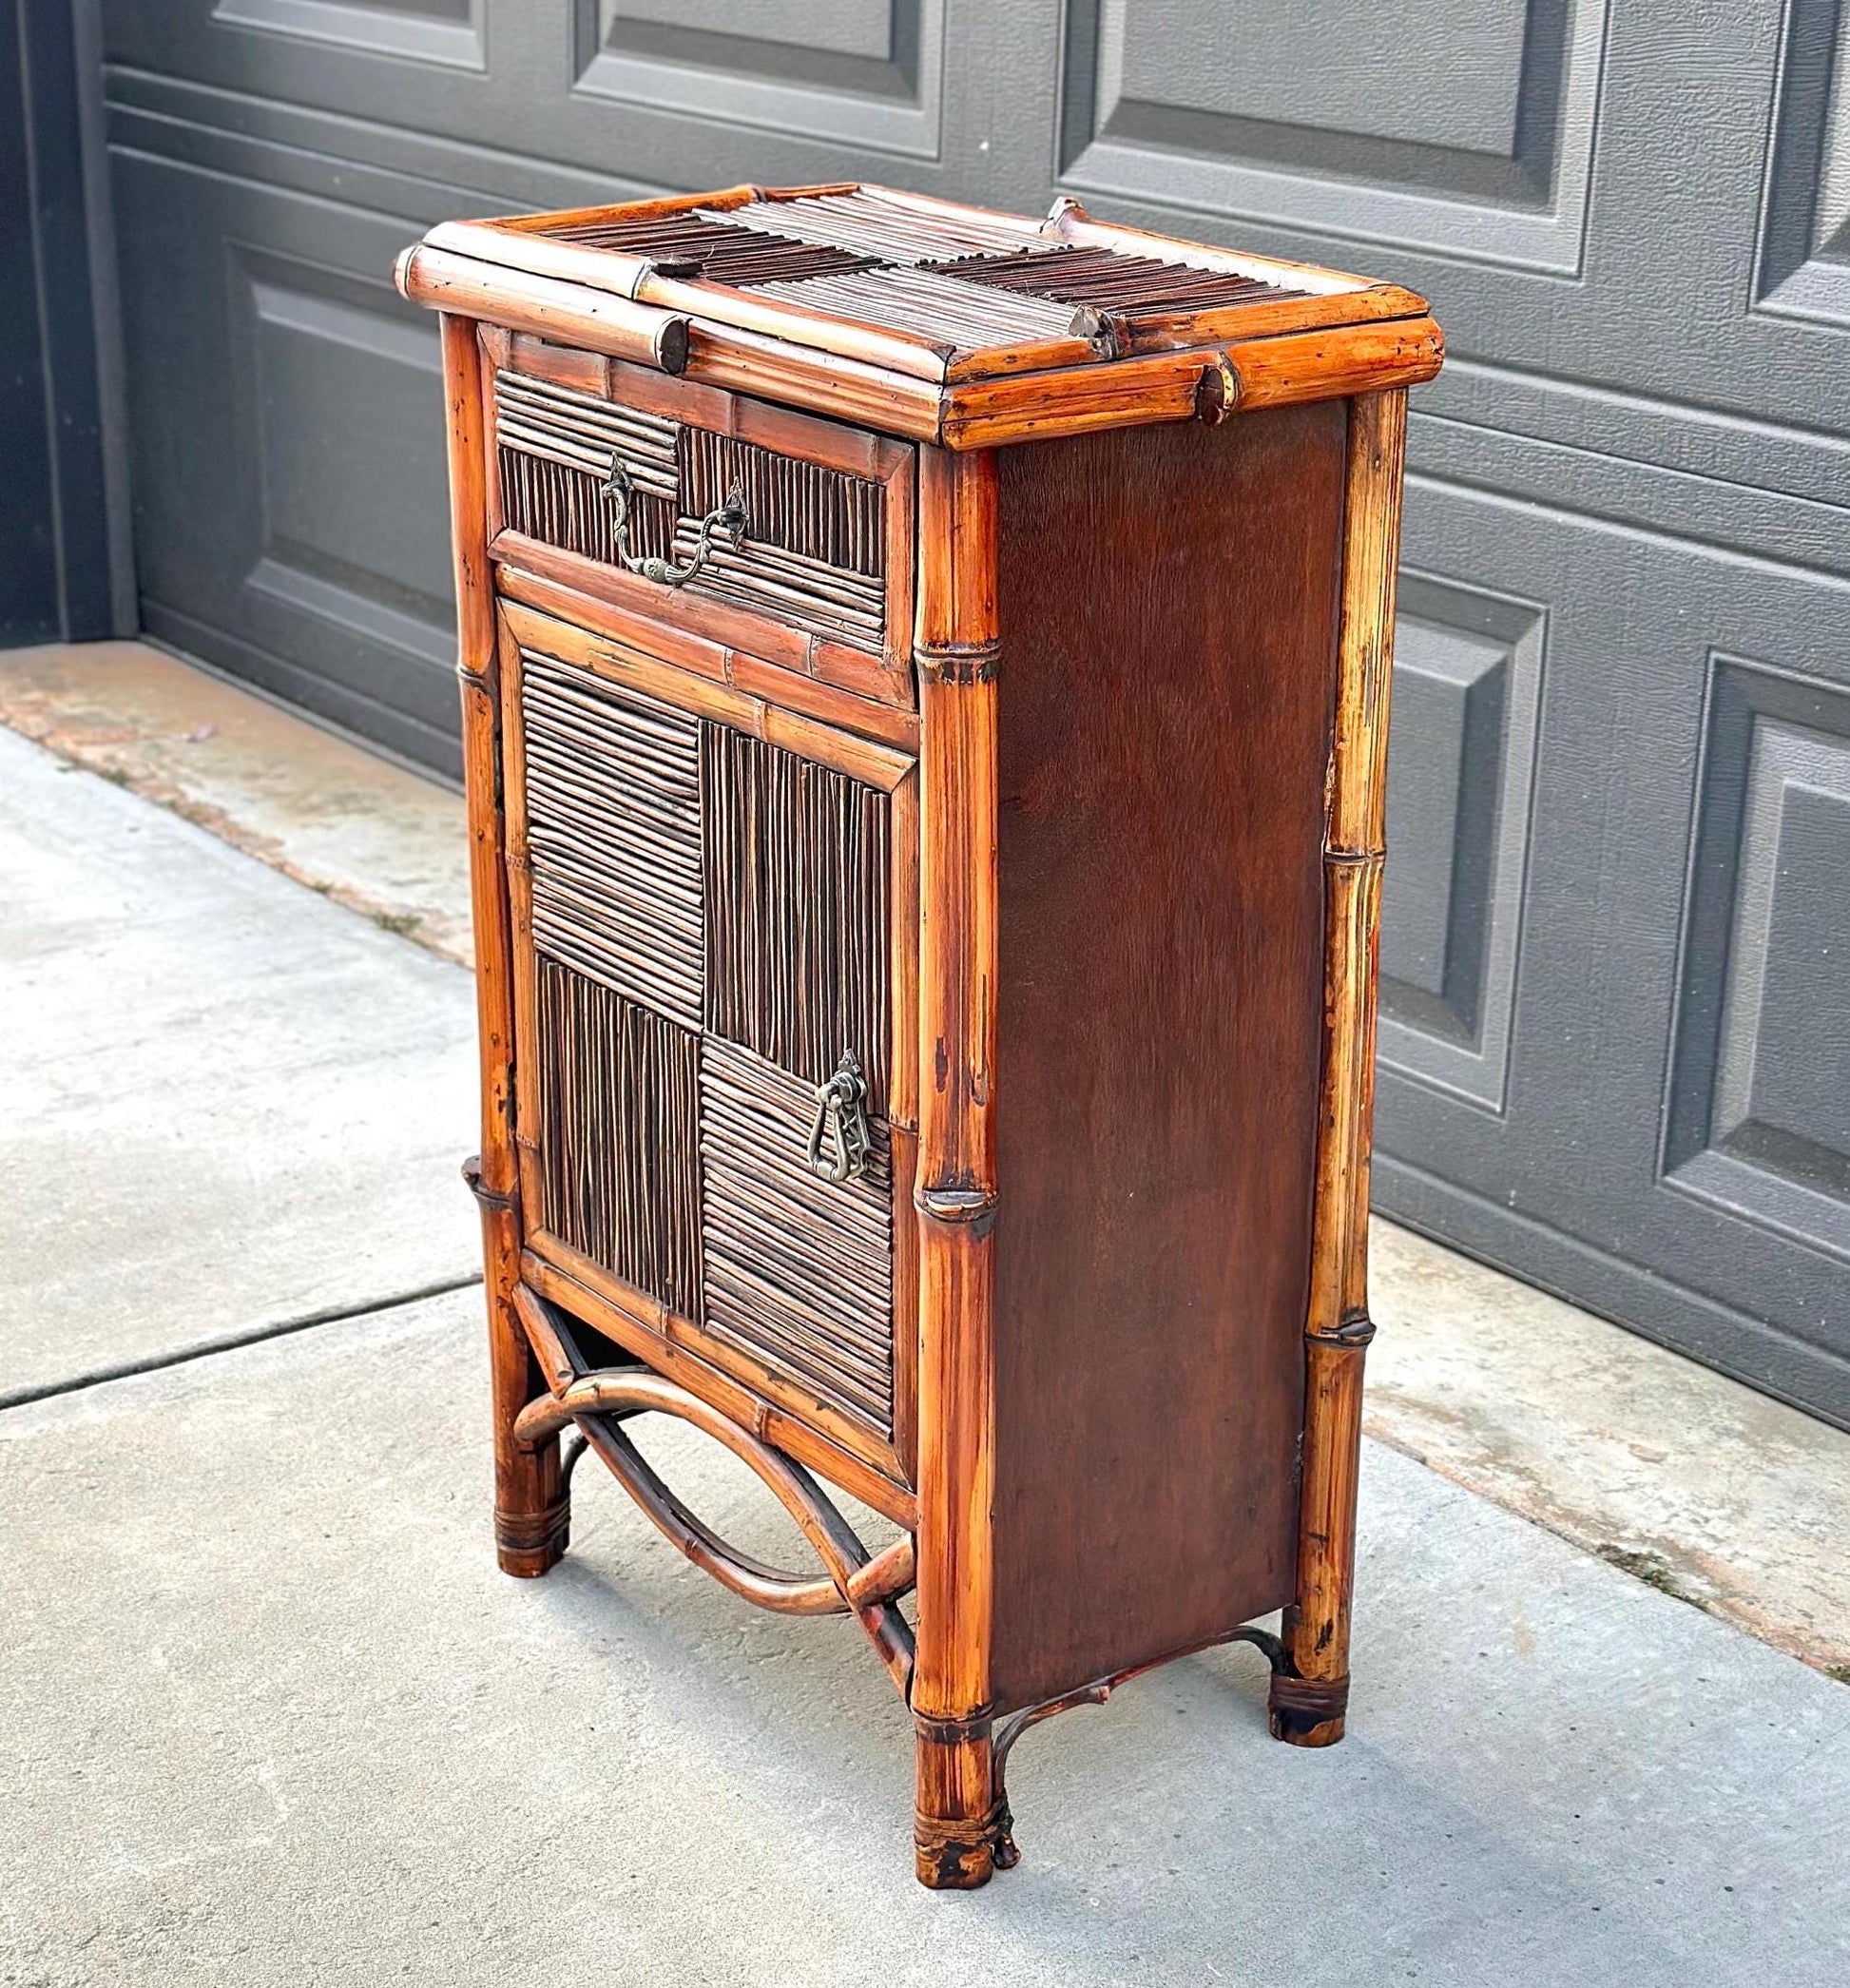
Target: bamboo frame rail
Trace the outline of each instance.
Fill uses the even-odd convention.
[[[1364,1352],[1376,1330],[1367,1312],[1367,1245],[1380,884],[1385,854],[1385,784],[1400,500],[1406,429],[1405,393],[1359,395],[1349,403],[1347,480],[1334,733],[1325,839],[1326,934],[1323,1064],[1316,1170],[1311,1281],[1306,1323],[1306,1390],[1296,1600],[1285,1615],[1284,1641],[1294,1683],[1275,1679],[1271,1701],[1273,1734],[1296,1746],[1336,1744],[1344,1731]]]
[[[717,388],[764,396],[894,435],[962,452],[1053,437],[1403,388],[1434,376],[1443,360],[1443,340],[1421,298],[1400,287],[1315,267],[1191,244],[1092,221],[1074,202],[1058,201],[1041,231],[1068,246],[1139,255],[1184,253],[1187,266],[1289,287],[1278,299],[1190,311],[1144,311],[1126,320],[1099,312],[1097,337],[1030,340],[963,352],[938,337],[863,322],[782,295],[692,280],[642,255],[554,238],[549,230],[707,209],[718,216],[758,199],[799,199],[858,190],[851,186],[761,193],[744,189],[561,215],[441,223],[398,261],[396,282],[408,299],[460,314],[490,316],[513,332],[608,356]],[[880,194],[889,204],[942,219],[983,220],[983,211],[923,196]]]
[[[1228,1633],[1108,1675],[1013,1713],[995,1727],[992,1744],[992,1768],[996,1804],[995,1867],[1008,1870],[1019,1863],[1019,1851],[1013,1837],[1013,1820],[1005,1787],[1006,1766],[1016,1742],[1031,1727],[1068,1709],[1106,1704],[1118,1688],[1178,1658],[1227,1644],[1245,1643],[1261,1650],[1275,1680],[1287,1673],[1289,1661],[1281,1639],[1262,1628],[1248,1625]]]
[[[697,1347],[681,1332],[681,1322],[620,1281],[577,1259],[552,1240],[548,1242],[549,1254],[568,1260],[564,1268],[527,1248],[519,1264],[522,1282],[552,1303],[584,1319],[628,1352],[677,1381],[787,1456],[794,1457],[909,1532],[917,1526],[914,1494],[846,1445],[844,1431],[824,1431],[817,1415],[800,1412],[790,1390],[772,1387],[768,1369],[751,1375],[741,1361],[738,1376],[712,1361],[710,1347]]]
[[[569,1515],[556,1442],[527,1452],[513,1442],[513,1419],[538,1388],[530,1352],[511,1309],[521,1242],[514,1124],[511,922],[504,852],[496,629],[484,525],[486,463],[479,352],[473,321],[446,315],[440,324],[448,409],[448,457],[453,516],[466,793],[471,825],[471,865],[481,1089],[481,1151],[465,1171],[480,1207],[484,1242],[495,1459],[494,1533],[503,1571],[527,1578],[542,1574],[564,1554]]]
[[[769,1612],[800,1615],[854,1613],[904,1699],[910,1689],[915,1649],[911,1628],[894,1604],[915,1582],[914,1542],[906,1535],[873,1556],[808,1471],[680,1385],[646,1368],[577,1373],[541,1298],[524,1284],[514,1285],[511,1305],[554,1391],[530,1402],[516,1419],[511,1437],[517,1449],[531,1453],[555,1444],[559,1430],[572,1422],[641,1511],[684,1556],[740,1597]],[[648,1412],[667,1414],[703,1431],[744,1463],[774,1495],[823,1563],[824,1574],[815,1578],[765,1564],[723,1540],[677,1496],[623,1431],[622,1421]]]
[[[441,223],[427,236],[424,253],[491,263],[516,277],[530,272],[562,283],[576,283],[637,304],[639,323],[645,317],[678,316],[684,324],[689,312],[739,330],[802,340],[804,333],[826,318],[828,349],[844,357],[934,382],[944,379],[949,345],[915,336],[871,329],[839,318],[737,291],[717,292],[663,274],[645,257],[590,249],[529,234],[515,235],[495,225],[461,222]]]
[[[994,1071],[997,936],[996,869],[997,484],[993,457],[925,451],[920,461],[921,575],[915,645],[921,717],[919,1068],[934,1076],[921,1087],[918,1182],[920,1320],[918,1444],[920,1646],[912,1702],[917,1727],[916,1852],[921,1879],[939,1889],[980,1885],[992,1868],[997,1817],[989,1727],[989,1641],[992,1608],[993,1236],[996,1209]]]
[[[618,298],[581,290],[542,276],[520,271],[486,269],[478,261],[420,245],[405,252],[395,274],[403,294],[461,318],[491,312],[502,326],[546,338],[566,338],[602,353],[676,375],[686,369],[689,322],[685,316],[642,307]]]

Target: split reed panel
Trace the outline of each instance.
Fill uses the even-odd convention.
[[[706,1024],[710,1033],[745,1047],[815,1085],[827,1080],[845,1050],[855,1053],[868,1085],[870,1112],[884,1117],[890,1084],[890,803],[887,795],[812,761],[710,723],[702,737],[706,888]]]
[[[813,1086],[743,1049],[708,1037],[701,1073],[701,1155],[703,1179],[704,1328],[810,1387],[822,1401],[890,1439],[893,1428],[894,1336],[891,1152],[887,1127],[872,1120],[869,1163],[860,1178],[838,1184],[817,1178],[803,1157],[815,1104]]]
[[[888,519],[885,483],[544,378],[503,369],[494,375],[495,445],[502,525],[523,536],[607,567],[624,568],[651,557],[696,569],[683,584],[688,591],[772,616],[808,634],[881,655],[888,638]],[[738,540],[717,531],[698,563],[703,521],[738,499],[746,521]],[[619,500],[609,483],[619,465],[630,481],[627,523],[619,531]]]
[[[693,1030],[702,1023],[704,948],[701,869],[700,720],[536,653],[523,652],[521,696],[534,939],[542,950],[609,988]]]
[[[541,1146],[545,1226],[576,1251],[687,1318],[701,1315],[701,1197],[698,1129],[700,1038],[541,953],[536,962],[541,1055]]]

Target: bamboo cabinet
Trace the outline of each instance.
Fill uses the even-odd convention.
[[[670,1542],[746,1602],[787,1612],[854,1614],[915,1721],[917,1875],[935,1887],[975,1886],[1016,1860],[1004,1768],[1025,1728],[1173,1655],[1242,1639],[1270,1663],[1272,1733],[1319,1747],[1343,1732],[1363,1348],[1371,1087],[1389,668],[1406,389],[1438,370],[1441,340],[1420,299],[1394,286],[1103,225],[1065,201],[1042,222],[864,186],[716,195],[437,228],[399,262],[401,289],[443,313],[482,1060],[482,1152],[468,1169],[484,1219],[500,1564],[539,1576],[567,1551],[571,1470],[591,1450]],[[686,1419],[745,1461],[795,1521],[810,1563],[766,1566],[716,1535],[645,1459],[626,1425],[649,1412]],[[885,1515],[898,1537],[870,1552],[828,1487]]]

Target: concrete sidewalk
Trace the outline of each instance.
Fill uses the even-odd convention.
[[[12,1189],[0,1197],[0,1402],[311,1318],[453,1284],[479,1271],[479,1233],[455,1168],[472,1145],[473,1006],[467,975],[246,858],[210,835],[0,730],[0,955],[11,1080],[0,1140]]]
[[[1366,1455],[1352,1739],[1325,1755],[1271,1744],[1250,1651],[1178,1663],[1025,1739],[1011,1775],[1025,1863],[973,1898],[929,1897],[910,1877],[910,1736],[886,1679],[849,1625],[759,1615],[684,1565],[607,1480],[582,1476],[571,1556],[543,1583],[506,1581],[490,1552],[480,1295],[470,1288],[400,1303],[406,1289],[472,1276],[471,1217],[453,1171],[472,1119],[465,975],[133,797],[0,735],[6,1013],[36,1091],[0,1128],[9,1181],[0,1360],[58,1392],[0,1413],[0,1984],[446,1983],[1204,1982],[1540,1984],[1840,1984],[1850,1973],[1850,1690],[1376,1443]],[[768,1557],[794,1554],[760,1489],[713,1446],[676,1427],[643,1438],[697,1511]],[[344,1317],[225,1352],[209,1345],[291,1322],[318,1291]]]
[[[1839,1988],[1850,1971],[1850,1692],[1376,1445],[1366,1457],[1352,1737],[1323,1755],[1282,1747],[1265,1736],[1262,1671],[1249,1651],[1186,1659],[1024,1739],[1011,1777],[1024,1863],[973,1897],[926,1895],[911,1877],[909,1722],[852,1625],[759,1614],[684,1563],[604,1477],[582,1477],[571,1555],[539,1584],[499,1576],[488,1544],[480,1320],[473,1294],[455,1294],[0,1414],[1,1583],[11,1617],[0,1678],[0,1982],[241,1988],[617,1984],[1199,1984],[1461,1988]],[[761,1493],[716,1447],[674,1427],[643,1438],[695,1508],[750,1549],[789,1554]]]

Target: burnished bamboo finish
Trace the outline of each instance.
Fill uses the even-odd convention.
[[[505,292],[501,319],[518,330],[952,450],[979,451],[1020,440],[1191,418],[1204,374],[1237,375],[1242,411],[1409,386],[1437,372],[1443,346],[1420,299],[1397,286],[1096,222],[1066,200],[1042,223],[887,188],[846,186],[586,210],[568,216],[443,223],[400,262],[399,286],[413,299],[463,312]],[[814,260],[832,246],[840,254],[828,267]]]
[[[566,1551],[568,1518],[556,1443],[524,1451],[513,1438],[514,1419],[543,1384],[511,1305],[521,1243],[514,1125],[512,955],[501,791],[496,632],[484,526],[486,464],[481,368],[473,322],[445,315],[442,325],[458,621],[466,793],[469,806],[481,1090],[481,1148],[469,1175],[482,1212],[495,1469],[494,1530],[500,1565],[510,1573],[528,1577],[544,1573]]]
[[[666,704],[625,694],[534,652],[511,659],[519,678],[521,798],[524,807],[524,878],[534,941],[551,957],[688,1029],[700,1027],[704,940],[701,862],[701,722]]]
[[[916,752],[918,729],[915,712],[855,693],[684,629],[653,621],[563,582],[505,565],[497,577],[502,600],[530,608],[552,621],[602,638],[634,655],[671,663],[680,670],[729,687],[756,706],[774,706],[889,746],[909,759]]]
[[[873,1207],[866,1184],[822,1188],[802,1173],[800,1122],[783,1095],[784,1165],[770,1166],[752,1110],[740,1104],[731,1043],[764,1045],[819,1076],[828,1029],[858,1039],[877,1111],[891,1093],[905,1110],[896,1152],[910,1162],[916,1082],[896,1076],[894,1012],[911,1015],[916,955],[914,923],[893,924],[892,905],[915,901],[893,858],[917,849],[913,759],[733,692],[707,678],[504,602],[501,619],[507,859],[513,930],[518,1150],[527,1199],[527,1245],[652,1335],[647,1353],[673,1342],[823,1432],[832,1446],[821,1467],[884,1511],[891,1496],[840,1474],[844,1451],[896,1480],[913,1438],[912,1361],[916,1274],[910,1177],[890,1177],[887,1127],[879,1123]],[[637,901],[666,883],[687,780],[703,758],[699,820],[686,823],[709,883],[728,898],[706,939],[684,961],[665,920],[654,960],[634,958],[634,926],[604,913],[587,938],[587,898],[572,925],[545,917],[549,864],[570,885],[577,872],[534,823],[537,803],[557,812],[549,772],[533,756],[557,721],[532,706],[530,675],[558,685],[562,667],[577,674],[576,706],[594,708],[607,683],[633,722],[653,705],[655,731],[638,742],[646,760],[626,767],[623,726],[580,729],[584,745],[602,756],[569,777],[577,806],[606,779],[631,784],[578,833],[579,866],[614,832],[645,836],[655,865],[631,873],[626,846],[605,855],[601,876]],[[675,1103],[684,1095],[674,1018],[719,1032],[703,1055],[697,1116]],[[737,888],[739,867],[800,878],[819,902],[797,917],[778,897]],[[866,1371],[865,1336],[876,1289],[893,1321],[883,1372]],[[711,1304],[686,1300],[701,1279],[684,1268],[690,1239],[714,1277]],[[819,1303],[791,1280],[805,1253],[835,1295]],[[720,772],[740,762],[780,775],[763,793]],[[551,954],[605,984],[562,992]],[[837,1265],[822,1253],[831,1195],[845,1254]],[[742,1261],[740,1241],[757,1226],[767,1252],[754,1270]],[[705,744],[684,746],[669,722],[683,713]],[[889,1260],[877,1279],[871,1256],[884,1237]],[[626,1009],[623,994],[655,1004],[656,1015]],[[807,1241],[787,1226],[800,1218],[816,1231]],[[696,1141],[711,1164],[694,1172]],[[629,1343],[600,1311],[599,1327]]]
[[[913,1581],[913,1542],[904,1538],[872,1556],[807,1470],[672,1380],[642,1369],[580,1372],[561,1322],[550,1318],[538,1295],[524,1284],[513,1290],[513,1311],[552,1377],[552,1397],[531,1402],[517,1420],[513,1440],[525,1450],[551,1445],[565,1423],[573,1420],[646,1516],[686,1557],[742,1598],[775,1612],[804,1614],[854,1612],[903,1697],[909,1689],[914,1646],[910,1626],[893,1604]],[[648,1411],[685,1420],[728,1449],[769,1488],[824,1565],[820,1580],[771,1567],[729,1545],[691,1513],[629,1440],[619,1422]]]
[[[870,1156],[863,1176],[842,1190],[820,1186],[802,1164],[804,1138],[813,1106],[813,1088],[764,1059],[717,1038],[703,1047],[701,1154],[704,1173],[705,1331],[796,1379],[844,1419],[863,1422],[884,1442],[893,1437],[895,1381],[893,1192],[889,1138],[883,1122],[870,1125]]]
[[[818,368],[813,355],[784,339],[731,327],[702,322],[690,326],[687,372],[694,380],[743,395],[764,395],[826,416],[912,440],[930,440],[940,434],[945,389],[941,383],[889,371],[857,358],[831,355],[827,365]]]
[[[493,316],[505,327],[556,338],[677,374],[686,369],[689,323],[684,316],[639,306],[614,297],[587,293],[577,286],[524,271],[498,269],[435,248],[414,247],[401,257],[396,272],[398,287],[408,296],[458,318]]]
[[[1421,317],[1394,322],[1246,340],[1228,346],[1226,357],[1239,379],[1238,408],[1243,412],[1351,395],[1362,397],[1418,383],[1436,375],[1443,356],[1443,340],[1432,318]]]
[[[738,687],[737,681],[715,680],[665,661],[636,642],[606,636],[529,608],[509,598],[500,609],[506,625],[520,647],[572,664],[610,683],[663,701],[825,763],[872,786],[890,790],[912,769],[911,758],[876,741],[858,738]]]
[[[699,1037],[544,954],[538,963],[537,1026],[541,1042],[542,1204],[537,1211],[549,1231],[682,1313],[702,1316],[704,1274],[699,1150],[701,1072]]]
[[[813,1085],[827,1079],[845,1045],[857,1047],[874,1117],[885,1119],[891,1085],[889,934],[891,929],[890,802],[885,792],[728,727],[711,725],[703,734],[701,773],[706,838],[705,877],[712,900],[706,930],[707,1016],[718,1033]],[[805,878],[801,892],[780,891],[777,880],[797,869]]]
[[[489,485],[495,557],[561,575],[643,614],[662,609],[665,588],[630,564],[649,556],[687,566],[684,591],[673,594],[674,623],[861,693],[910,704],[911,678],[902,671],[911,635],[911,453],[876,437],[601,358],[517,338],[496,363],[491,417],[496,473]],[[711,532],[704,522],[736,501],[743,523],[738,538]],[[621,465],[631,488],[621,528],[607,481]]]
[[[932,1888],[968,1889],[1017,1862],[1003,1773],[1020,1734],[1158,1663],[1229,1640],[1254,1643],[1272,1666],[1271,1730],[1302,1747],[1343,1736],[1367,1297],[1367,1206],[1391,637],[1408,388],[1438,370],[1443,345],[1421,299],[1394,285],[1111,226],[1064,200],[1044,222],[848,183],[723,192],[441,228],[399,263],[405,294],[442,308],[481,1037],[482,1155],[469,1169],[484,1220],[499,1561],[512,1574],[542,1574],[565,1550],[572,1467],[594,1453],[665,1539],[741,1599],[782,1613],[854,1613],[914,1716],[915,1872]],[[643,1414],[675,1416],[732,1451],[780,1502],[816,1558],[805,1570],[754,1560],[684,1504],[626,1433]],[[855,1166],[832,1174],[822,1111],[844,1055],[860,1087]],[[645,560],[689,562],[736,487],[756,525],[672,579]],[[903,1536],[871,1554],[823,1485],[883,1513]]]
[[[1381,870],[1385,859],[1385,782],[1399,514],[1406,431],[1406,394],[1394,390],[1351,400],[1334,734],[1325,844],[1326,939],[1323,1066],[1315,1187],[1297,1598],[1285,1616],[1284,1642],[1292,1672],[1312,1689],[1274,1682],[1271,1718],[1275,1736],[1302,1747],[1334,1745],[1344,1732],[1364,1354],[1375,1331],[1367,1311],[1367,1235]]]
[[[1078,201],[1069,196],[1057,197],[1041,227],[1045,233],[1078,245],[1112,247],[1135,254],[1181,254],[1193,265],[1268,279],[1313,295],[1336,297],[1391,287],[1321,266],[1299,263],[1157,234],[1151,231],[1095,220]],[[1424,308],[1417,298],[1410,299],[1415,309]]]
[[[996,786],[996,473],[992,457],[927,451],[920,459],[920,586],[915,653],[920,681],[919,1260],[918,1486],[921,1518],[918,1579],[920,1640],[912,1701],[917,1727],[916,1848],[920,1880],[937,1888],[982,1884],[993,1866],[995,1819],[989,1723],[989,1636],[993,1596],[990,1512],[993,1473],[992,1322],[995,1210]]]

